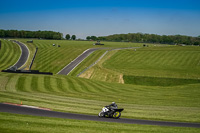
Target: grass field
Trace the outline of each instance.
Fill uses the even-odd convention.
[[[20,51],[20,47],[16,44],[11,41],[5,40],[2,39],[1,41],[2,45],[0,51],[0,71],[8,68],[16,63],[21,54]]]
[[[56,40],[33,40],[33,43],[27,43],[27,39],[18,39],[22,42],[26,44],[29,48],[32,54],[30,55],[33,55],[35,51],[35,48],[38,47],[38,52],[35,59],[32,69],[37,70],[39,70],[43,72],[51,72],[55,74],[57,73],[64,67],[72,61],[78,56],[83,53],[86,49],[90,48],[103,47],[101,46],[97,46],[91,45],[95,42],[89,41],[76,41]],[[128,43],[124,43],[106,42],[104,47],[127,47],[136,46],[140,46],[143,44]],[[56,46],[53,46],[53,44],[56,44]],[[56,47],[59,45],[60,45],[60,47]]]
[[[14,133],[18,132],[22,133],[33,132],[38,132],[43,133],[43,132],[64,133],[70,133],[79,132],[84,133],[93,132],[98,133],[109,132],[113,133],[120,132],[125,133],[123,132],[128,132],[133,133],[131,132],[142,133],[155,133],[159,132],[166,133],[170,132],[183,133],[187,133],[189,132],[196,133],[200,132],[198,128],[190,128],[170,127],[162,127],[158,126],[142,125],[122,124],[116,123],[101,122],[87,121],[74,120],[66,119],[48,118],[44,117],[29,116],[23,115],[17,115],[5,113],[0,113],[0,126],[1,132],[5,133],[9,133],[13,132]]]
[[[200,47],[190,46],[183,47],[177,46],[168,46],[164,47],[157,47],[141,48],[136,51],[132,50],[121,50],[108,52],[108,54],[95,66],[86,72],[82,77],[86,77],[85,75],[91,75],[89,79],[101,80],[106,81],[108,77],[111,81],[115,82],[119,81],[121,74],[125,77],[130,77],[125,79],[130,79],[130,78],[136,80],[132,82],[139,82],[139,84],[146,84],[141,81],[135,81],[138,80],[145,79],[149,78],[150,82],[154,81],[160,82],[160,79],[166,79],[167,81],[171,81],[175,79],[179,80],[184,79],[200,79]],[[183,85],[187,81],[182,80]],[[128,81],[130,84],[130,80]]]
[[[32,68],[36,70],[53,72],[54,76],[44,75],[34,75],[22,74],[0,73],[0,102],[8,102],[36,106],[50,108],[56,111],[68,112],[97,115],[103,106],[109,104],[113,101],[117,102],[118,106],[126,109],[122,113],[122,117],[131,118],[170,121],[193,122],[200,123],[200,91],[199,74],[200,76],[199,62],[200,56],[198,47],[180,47],[170,46],[160,47],[152,45],[147,48],[141,48],[136,50],[118,50],[110,51],[94,66],[77,78],[76,75],[96,61],[106,50],[97,51],[92,54],[75,69],[70,74],[70,76],[56,75],[57,72],[68,63],[82,53],[86,49],[93,47],[92,42],[84,41],[67,41],[63,40],[59,41],[51,40],[34,40],[34,44],[27,44],[25,39],[21,39],[22,42],[26,43],[32,53],[37,46],[39,50]],[[113,132],[196,132],[200,130],[193,128],[179,128],[152,126],[109,123],[96,122],[49,118],[28,116],[0,113],[0,126],[0,130],[4,132],[27,132],[27,130],[31,132],[44,132],[48,130],[56,132],[65,132],[68,128],[70,132],[75,131],[88,132],[106,132],[110,126]],[[20,51],[18,46],[6,40],[3,44],[3,49],[0,50],[0,66],[0,70],[4,69],[8,66],[12,66],[19,58],[13,58],[11,62],[7,55],[15,55],[15,51]],[[107,42],[107,47],[137,47],[143,44],[125,43],[121,43]],[[27,122],[32,122],[29,129],[23,129]],[[61,45],[61,47],[52,47],[53,43]],[[53,128],[55,124],[58,128]]]
[[[22,103],[24,104],[44,107],[59,111],[68,112],[88,114],[96,115],[104,105],[108,104],[113,101],[117,102],[121,107],[125,108],[122,117],[133,118],[161,120],[176,121],[200,122],[200,107],[199,102],[200,98],[199,87],[200,84],[193,84],[178,86],[166,87],[156,86],[145,86],[124,84],[120,84],[96,81],[85,79],[67,76],[59,76],[31,75],[13,74],[1,73],[0,77],[2,78],[1,83],[0,102]]]
[[[158,47],[154,47],[146,49],[139,49],[135,52],[128,50],[119,51],[109,59],[104,62],[103,66],[106,68],[121,72],[125,75],[146,76],[164,77],[181,78],[196,78],[196,79],[200,78],[199,76],[200,72],[200,47],[189,46],[187,47],[172,47],[168,46],[163,48]]]

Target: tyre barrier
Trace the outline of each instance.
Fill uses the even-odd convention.
[[[17,71],[9,70],[2,70],[1,72],[15,73],[19,73],[28,74],[42,74],[49,75],[53,75],[53,73],[49,72],[39,72],[39,70],[15,70]]]

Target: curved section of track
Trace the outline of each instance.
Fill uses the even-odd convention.
[[[22,67],[26,62],[28,59],[29,55],[29,51],[27,47],[27,46],[22,43],[18,41],[14,40],[13,42],[14,42],[20,46],[21,51],[21,55],[19,59],[15,64],[16,65],[12,65],[18,68]]]
[[[144,120],[132,119],[122,118],[118,119],[104,118],[99,118],[98,116],[90,115],[76,114],[60,112],[45,110],[33,108],[26,107],[13,105],[8,104],[0,103],[0,112],[5,112],[19,114],[27,115],[40,116],[48,117],[63,118],[71,119],[84,120],[100,121],[105,122],[113,122],[120,123],[137,124],[151,125],[166,126],[183,127],[189,127],[200,128],[200,123],[190,123],[174,122],[158,121]]]

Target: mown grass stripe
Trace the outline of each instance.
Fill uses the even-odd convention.
[[[45,85],[44,78],[46,76],[38,76],[38,83],[37,81],[38,85],[37,88],[38,86],[38,91],[41,92],[47,92],[49,91],[45,89]]]
[[[84,93],[84,91],[85,93],[84,89],[88,90],[88,91],[85,92],[89,92],[91,91],[88,89],[85,88],[87,87],[83,86],[82,85],[78,79],[76,79],[70,78],[70,79],[74,84],[76,91],[80,93]]]
[[[38,85],[38,77],[36,76],[32,76],[31,83],[31,88],[34,92],[35,91],[39,92]]]
[[[57,82],[57,78],[54,78],[50,77],[50,80],[49,85],[50,83],[52,90],[53,88],[53,92],[61,92],[60,89],[61,88],[58,88],[57,84],[58,86]]]
[[[26,78],[27,77],[20,76],[17,82],[16,87],[18,91],[25,91],[26,93],[26,88],[25,90],[24,85]]]
[[[3,42],[2,44],[2,48],[0,52],[3,51],[3,54],[0,59],[0,67],[5,68],[6,64],[5,62],[7,61],[7,57],[8,57],[10,53],[8,52],[12,50],[12,47],[10,43],[6,42],[5,45]],[[4,46],[5,46],[5,47],[4,48]],[[11,51],[11,53],[12,53],[12,52]]]
[[[11,66],[15,64],[17,61],[21,53],[20,50],[19,46],[16,46],[18,45],[9,41],[3,41],[2,45],[2,49],[0,51],[0,70],[2,69],[6,69]]]
[[[167,59],[163,60],[164,64],[167,66],[170,64],[178,63],[174,60],[176,60],[178,52],[176,51],[172,51],[167,53],[169,54],[165,56]]]
[[[68,87],[67,87],[69,92],[74,92],[75,88],[74,84],[73,83],[70,79],[71,78],[65,78],[66,82],[64,83],[67,83]]]
[[[0,52],[1,53],[2,51],[1,59],[0,57],[0,62],[4,63],[2,62],[4,62],[6,58],[9,53],[9,49],[10,51],[11,49],[10,43],[8,43],[4,41],[2,43],[2,48]]]
[[[16,52],[18,52],[14,46],[15,46],[15,44],[12,44],[12,46],[10,47],[10,50],[9,50],[8,55],[5,56],[6,57],[6,60],[4,62],[5,65],[4,65],[4,67],[7,66],[7,64],[9,64],[9,62],[12,62],[12,60],[17,56],[17,53]],[[11,44],[10,44],[11,45]],[[16,54],[16,55],[15,54]],[[13,65],[14,65],[14,64]]]
[[[66,79],[69,85],[69,90],[72,92],[79,92],[79,91],[77,87],[76,85],[75,87],[75,83],[74,80],[73,80],[69,78]]]
[[[62,88],[64,92],[69,93],[70,91],[69,87],[70,88],[68,81],[68,78],[66,76],[61,78]]]
[[[111,93],[115,90],[113,89],[115,88],[107,86],[105,83],[101,82],[96,82],[94,83],[93,83],[95,87],[97,87],[101,88],[101,92]]]
[[[53,92],[53,90],[50,83],[50,77],[48,76],[44,76],[44,86],[46,91]]]
[[[32,78],[32,76],[26,76],[25,79],[24,85],[24,89],[28,92],[32,92],[33,91],[32,88],[31,84]]]
[[[83,92],[90,93],[95,91],[93,91],[94,89],[93,88],[88,86],[88,85],[85,84],[85,82],[83,82],[77,79],[78,80],[76,80],[78,85],[80,85],[80,86],[83,91],[81,92],[85,93]]]
[[[63,80],[60,78],[56,78],[56,81],[58,89],[60,92],[65,92],[66,90],[64,88],[63,84]]]
[[[88,81],[86,81],[82,80],[81,82],[87,86],[89,87],[87,88],[91,88],[95,91],[94,92],[100,93],[105,92],[110,92],[104,88],[103,88],[95,83]],[[101,83],[100,82],[100,84],[101,84]]]
[[[10,76],[8,82],[6,86],[6,90],[9,92],[12,91],[10,92],[15,92],[17,90],[16,87],[19,77],[20,76]]]
[[[6,86],[9,79],[9,78],[4,76],[0,76],[0,91],[6,91]]]

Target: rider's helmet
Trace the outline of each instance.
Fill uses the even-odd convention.
[[[112,102],[113,106],[115,103],[116,102]]]

